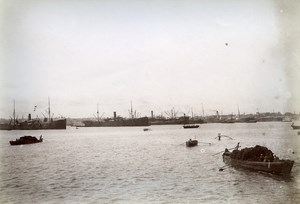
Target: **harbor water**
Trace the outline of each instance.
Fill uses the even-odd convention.
[[[300,153],[300,135],[290,127],[291,123],[277,122],[263,122],[261,123],[201,124],[198,129],[185,129],[180,125],[150,126],[148,131],[143,131],[143,127],[97,127],[81,128],[69,127],[65,130],[22,130],[0,131],[0,203],[286,203],[300,203]],[[266,173],[237,169],[225,165],[222,160],[222,151],[226,148],[234,148],[239,141],[241,148],[262,145],[267,147],[275,153],[279,158],[295,160],[291,175],[285,177],[273,175]],[[25,135],[41,136],[45,139],[42,143],[18,146],[10,146],[8,142]],[[185,147],[185,141],[191,138],[199,141],[198,146],[190,148]],[[232,137],[222,137],[220,142],[217,138],[218,133]],[[222,166],[223,171],[219,171]]]

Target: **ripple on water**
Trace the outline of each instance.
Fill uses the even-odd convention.
[[[24,146],[20,148],[13,148],[4,144],[17,132],[13,131],[0,137],[3,148],[1,160],[5,165],[1,166],[0,177],[0,192],[7,197],[0,196],[0,203],[125,203],[269,203],[299,203],[299,156],[291,155],[295,160],[292,177],[286,180],[279,177],[248,171],[243,171],[227,166],[223,171],[219,171],[220,167],[225,165],[222,160],[221,155],[211,156],[227,147],[234,147],[238,141],[244,146],[252,146],[256,144],[264,144],[273,150],[278,155],[290,156],[286,149],[297,149],[297,143],[290,139],[295,136],[293,132],[284,128],[286,124],[276,123],[271,129],[267,122],[248,125],[242,124],[233,124],[229,126],[217,124],[204,124],[197,130],[186,131],[180,126],[153,126],[146,136],[141,128],[82,128],[75,131],[68,129],[64,131],[48,130],[42,131],[45,142],[41,145]],[[213,143],[209,146],[201,145],[194,148],[187,148],[182,144],[189,138],[194,138],[195,134],[200,141]],[[232,136],[235,140],[224,140],[219,142],[214,139],[218,132]],[[265,133],[264,137],[260,136],[263,131]]]

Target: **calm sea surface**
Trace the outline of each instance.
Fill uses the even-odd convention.
[[[181,125],[159,126],[150,126],[151,131],[143,132],[143,127],[93,128],[79,128],[69,127],[65,130],[9,131],[0,131],[0,203],[300,203],[300,197],[300,146],[300,137],[296,130],[292,130],[289,123],[271,122],[273,123],[235,124],[203,124],[199,129],[183,129]],[[242,147],[249,147],[257,144],[266,146],[281,158],[288,158],[295,161],[290,177],[284,178],[263,173],[235,169],[231,167],[225,167],[223,172],[218,169],[224,165],[221,154],[213,155],[227,148],[233,148],[238,141]],[[24,135],[38,136],[42,134],[44,139],[43,143],[19,146],[10,146],[9,141]],[[184,142],[190,138],[198,138],[199,146],[192,148],[186,148]],[[215,138],[218,133],[230,136],[235,140],[223,138],[220,142]]]

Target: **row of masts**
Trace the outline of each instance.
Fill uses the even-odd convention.
[[[176,111],[174,107],[169,111],[165,111],[164,113],[161,113],[161,117],[164,115],[162,114],[168,115],[166,116],[170,119],[176,119],[178,116],[179,111]],[[137,113],[137,111],[133,109],[132,103],[131,101],[131,105],[129,110],[128,111],[130,120],[131,119],[132,119],[140,117],[140,113]],[[94,114],[95,119],[98,121],[100,121],[102,118],[104,114],[103,112],[101,116],[99,114],[99,104],[97,104],[97,113],[96,117]],[[194,115],[193,108],[191,108],[191,111],[189,111],[188,110],[187,115],[191,113],[191,117],[193,118],[197,115]],[[205,113],[204,111],[203,104],[201,104],[202,110],[202,117],[205,117]],[[213,111],[216,113],[217,117],[220,117],[219,111],[217,110],[210,110]],[[152,110],[151,113],[151,118],[154,118],[154,114]],[[239,106],[238,107],[238,117],[240,117],[240,113]],[[114,118],[116,118],[116,112],[114,112]],[[186,113],[183,113],[184,117],[186,116]]]
[[[169,117],[167,118],[173,119],[177,118],[178,112],[179,111],[176,111],[174,107],[169,111],[167,111],[163,112]],[[130,110],[128,110],[129,114],[129,118],[133,119],[141,116],[139,112],[138,114],[136,110],[133,110],[132,101],[131,104]],[[52,121],[51,120],[51,112],[50,99],[48,96],[48,106],[47,110],[48,116],[46,117],[43,113],[44,118],[47,118],[48,122]],[[13,107],[13,124],[15,127],[17,119],[15,107],[15,99],[13,102],[14,109]],[[96,117],[94,114],[94,116],[99,122],[105,113],[102,113],[101,117],[100,115],[99,108],[99,104],[97,104],[97,113]],[[204,111],[203,104],[201,104],[202,110],[202,117],[205,117],[205,113]],[[217,117],[220,117],[219,112],[218,110],[210,110],[213,111],[216,113]],[[240,111],[238,103],[237,105],[238,117],[240,117]],[[194,114],[193,109],[191,109],[191,117],[194,118],[195,115]],[[154,116],[153,111],[151,111],[151,117],[153,118]],[[114,116],[116,119],[116,112],[114,112]],[[190,112],[189,110],[187,114],[189,114]],[[163,113],[161,113],[161,117],[163,114]],[[29,121],[31,119],[31,115],[30,117]],[[185,112],[184,115],[185,116],[186,116]]]

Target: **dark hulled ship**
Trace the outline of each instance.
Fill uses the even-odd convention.
[[[130,119],[122,118],[115,119],[109,120],[111,119],[105,120],[99,120],[93,121],[95,120],[89,120],[83,121],[85,127],[109,127],[128,126],[149,126],[149,124],[148,117],[142,117],[140,118],[134,118]]]
[[[50,100],[48,100],[48,105],[49,103],[48,110],[48,116],[50,117],[46,118],[46,117],[42,120],[38,118],[33,119],[31,118],[31,114],[28,114],[28,118],[27,120],[23,120],[21,121],[16,118],[15,109],[15,101],[14,104],[13,117],[10,121],[9,123],[4,124],[0,124],[0,130],[31,130],[50,129],[66,129],[66,118],[62,118],[54,119],[49,116],[51,116],[50,107]]]
[[[96,120],[88,120],[82,121],[85,127],[111,127],[130,126],[150,126],[148,117],[137,117],[136,115],[136,111],[133,111],[132,107],[132,103],[131,105],[131,109],[129,111],[129,118],[125,118],[118,116],[118,118],[116,112],[113,113],[113,118],[102,119],[103,113],[101,117],[99,116],[99,112],[98,103],[97,105],[97,116],[94,115]]]

